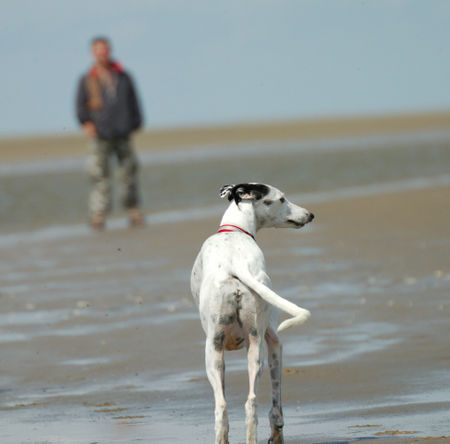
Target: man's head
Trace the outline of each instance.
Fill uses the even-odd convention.
[[[102,66],[106,66],[110,63],[111,47],[109,41],[106,37],[97,37],[92,40],[91,45],[92,55],[98,65]]]

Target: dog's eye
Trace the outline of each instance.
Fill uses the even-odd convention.
[[[268,206],[272,204],[274,202],[272,201],[267,199],[263,201],[264,204]]]
[[[283,196],[281,199],[280,197],[280,202],[283,203],[285,202],[285,198]]]

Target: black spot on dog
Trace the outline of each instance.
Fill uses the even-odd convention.
[[[214,347],[216,351],[221,351],[223,350],[223,346],[225,335],[224,331],[219,331],[221,332],[216,333],[213,339],[213,341]]]
[[[254,337],[258,336],[258,333],[256,329],[257,328],[251,327],[249,329],[249,334]]]
[[[220,316],[219,319],[218,323],[221,325],[225,325],[224,326],[233,324],[236,320],[236,314],[232,313],[234,314],[229,314]]]
[[[224,364],[224,362],[222,361],[217,360],[216,362],[215,360],[215,366],[218,371],[223,371],[225,367]]]
[[[271,376],[272,380],[276,380],[278,375],[278,371],[277,368],[271,368],[270,371]]]

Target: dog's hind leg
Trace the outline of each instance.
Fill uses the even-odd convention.
[[[227,406],[224,394],[224,376],[225,368],[223,344],[224,336],[220,332],[207,338],[205,349],[205,362],[207,375],[214,392],[215,404],[215,428],[216,444],[228,444],[228,436],[229,428]]]
[[[258,421],[257,414],[257,409],[256,394],[257,386],[263,370],[262,339],[258,334],[252,335],[251,331],[249,335],[248,360],[249,386],[249,393],[247,401],[245,405],[247,433],[247,444],[257,444],[257,425]]]
[[[272,434],[268,442],[270,444],[283,444],[283,428],[284,422],[283,417],[281,397],[282,356],[282,347],[279,341],[277,334],[269,327],[266,332],[265,337],[268,349],[268,358],[272,389],[272,407],[269,413],[269,417],[272,433]]]

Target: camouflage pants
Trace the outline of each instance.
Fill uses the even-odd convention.
[[[92,185],[88,203],[90,214],[101,212],[107,213],[111,210],[112,204],[111,169],[111,161],[114,156],[117,160],[121,182],[121,201],[124,208],[131,208],[139,206],[139,201],[137,177],[138,165],[136,157],[130,141],[130,137],[108,140],[96,138],[92,141],[89,149],[88,164],[88,170]]]

